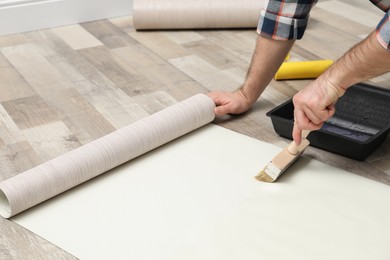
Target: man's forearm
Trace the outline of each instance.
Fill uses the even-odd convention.
[[[256,47],[252,58],[250,67],[247,74],[245,82],[240,90],[242,94],[247,99],[248,103],[252,104],[256,101],[272,79],[287,55],[294,43],[294,40],[290,40],[284,41],[267,38],[259,35],[257,39]]]
[[[373,32],[363,41],[352,48],[346,53],[330,68],[323,74],[321,76],[330,82],[335,86],[346,89],[352,85],[372,78],[388,72],[390,71],[390,51],[383,48],[376,38],[375,32]]]

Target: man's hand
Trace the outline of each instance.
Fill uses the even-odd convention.
[[[348,51],[316,80],[294,96],[293,100],[295,108],[294,115],[295,122],[293,132],[294,141],[299,144],[301,140],[301,130],[317,130],[322,126],[323,122],[333,115],[335,111],[334,105],[338,98],[343,95],[346,89],[354,84],[367,80],[390,71],[390,51],[384,48],[377,39],[376,31],[373,31],[366,39],[356,45]]]
[[[232,92],[211,92],[209,95],[214,101],[217,106],[214,113],[218,116],[229,114],[239,114],[249,110],[250,106],[256,101],[267,86],[286,57],[294,42],[293,40],[282,41],[264,37],[259,35],[257,41],[254,53],[252,57],[251,64],[244,83],[239,90]]]
[[[301,133],[303,129],[308,130],[316,130],[320,129],[325,121],[335,113],[335,104],[339,97],[340,97],[345,93],[345,89],[342,88],[335,85],[326,78],[328,77],[320,77],[298,93],[293,97],[294,109],[294,126],[292,135],[295,142],[299,145],[301,141]]]
[[[250,109],[251,104],[242,92],[241,90],[237,90],[236,92],[212,92],[207,95],[211,98],[212,98],[216,105],[215,112],[216,116],[222,116],[228,114],[240,114],[245,112]]]

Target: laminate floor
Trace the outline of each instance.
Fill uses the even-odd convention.
[[[201,30],[136,32],[132,25],[132,16],[104,20],[0,37],[0,182],[23,171],[82,145],[197,93],[205,93],[215,90],[235,90],[244,81],[256,40],[256,30]],[[291,53],[291,60],[336,59],[352,46],[365,37],[382,17],[382,12],[367,1],[342,0],[320,1],[312,12],[309,27],[303,40],[297,42]],[[288,81],[273,81],[252,109],[243,115],[217,119],[216,124],[281,147],[290,141],[278,136],[274,131],[270,120],[265,113],[291,97],[311,80],[292,80]],[[71,255],[10,221],[0,218],[0,259],[74,259]],[[363,163],[311,147],[307,150],[306,155],[332,165],[383,183],[390,184],[390,142],[388,137],[383,145]],[[367,82],[390,89],[390,75],[386,74]]]

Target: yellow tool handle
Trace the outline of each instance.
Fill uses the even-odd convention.
[[[333,60],[315,60],[313,61],[287,62],[283,62],[281,66],[274,76],[275,80],[299,79],[305,79],[316,78],[322,74],[325,70],[333,64]]]

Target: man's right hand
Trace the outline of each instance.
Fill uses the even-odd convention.
[[[211,92],[207,94],[210,98],[212,98],[216,105],[216,107],[214,111],[216,116],[222,116],[228,114],[240,114],[246,112],[251,106],[250,102],[248,100],[245,96],[241,91],[242,90],[238,90],[234,92]]]

